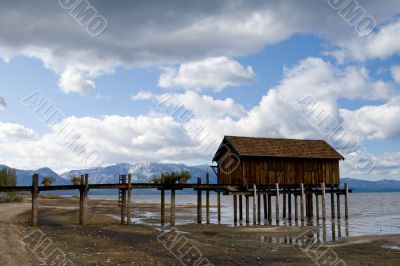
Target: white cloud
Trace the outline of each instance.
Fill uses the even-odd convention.
[[[139,92],[131,97],[132,102],[133,101],[137,101],[148,100],[154,97],[154,94],[150,92],[144,91],[139,91]]]
[[[37,136],[32,129],[30,129],[18,124],[0,122],[0,143],[4,144],[10,141],[19,140],[36,140]]]
[[[204,89],[211,89],[215,91],[222,91],[224,88],[246,84],[253,81],[256,75],[250,66],[244,67],[237,61],[224,57],[219,57],[215,58],[208,58],[204,60],[185,63],[181,65],[178,70],[174,68],[164,68],[159,80],[158,85],[163,88],[179,87],[183,89],[200,91]]]
[[[354,111],[341,109],[340,113],[344,120],[344,124],[356,135],[360,135],[368,139],[379,139],[379,140],[400,138],[400,99],[397,97],[384,104],[375,106],[364,106]]]
[[[234,118],[239,118],[244,116],[246,112],[242,105],[235,103],[232,98],[227,98],[223,100],[218,100],[214,99],[210,96],[205,95],[201,95],[192,91],[188,91],[183,94],[164,94],[157,97],[158,102],[162,103],[166,101],[173,102],[176,106],[181,106],[187,110],[191,111],[194,114],[199,118],[203,120],[212,120],[229,117]]]
[[[25,128],[21,125],[0,123],[0,162],[18,168],[36,168],[47,166],[58,169],[86,168],[96,166],[104,160],[104,165],[120,162],[151,161],[180,161],[183,157],[187,161],[195,161],[205,157],[204,152],[197,148],[189,137],[185,135],[180,125],[170,117],[153,113],[146,116],[131,117],[115,116],[106,116],[102,118],[81,117],[68,117],[61,123],[54,126],[54,130],[39,137],[32,129]],[[88,155],[96,153],[101,160],[96,161],[96,165],[89,164]],[[76,137],[78,141],[73,142]]]
[[[2,111],[6,109],[7,105],[7,104],[4,98],[0,97],[0,111]]]
[[[93,93],[95,89],[95,84],[93,80],[87,79],[85,73],[72,69],[66,69],[61,75],[58,84],[61,90],[65,93],[78,93],[82,95]]]
[[[326,53],[334,56],[342,63],[350,59],[353,59],[361,61],[365,61],[371,59],[384,59],[400,54],[400,44],[397,37],[400,33],[400,20],[397,20],[381,26],[377,32],[373,32],[366,37],[362,38],[356,38],[356,37],[343,41],[338,44],[340,48],[334,51]]]
[[[398,83],[400,84],[400,66],[392,66],[391,69],[393,80],[394,80]]]

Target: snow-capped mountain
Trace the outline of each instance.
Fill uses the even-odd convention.
[[[89,174],[89,183],[118,183],[118,179],[119,175],[131,173],[134,182],[144,182],[142,183],[150,182],[151,178],[158,177],[163,173],[168,172],[189,171],[193,179],[189,181],[194,183],[197,177],[202,177],[204,183],[207,169],[210,174],[210,182],[216,182],[216,176],[210,167],[206,165],[193,166],[189,166],[182,164],[171,164],[147,162],[142,162],[140,163],[132,164],[122,163],[105,167],[76,170],[72,170],[61,174],[61,177],[68,180],[73,176],[79,176],[83,174]]]

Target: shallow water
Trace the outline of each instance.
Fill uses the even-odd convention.
[[[349,220],[344,220],[344,197],[341,197],[341,219],[331,219],[330,206],[330,195],[326,195],[326,205],[327,219],[325,223],[321,220],[314,219],[308,220],[305,224],[318,226],[321,238],[325,241],[336,240],[348,236],[374,235],[387,234],[400,234],[400,193],[395,192],[391,193],[353,193],[349,195]],[[176,205],[184,205],[193,206],[193,208],[188,208],[183,211],[176,211],[176,224],[183,224],[196,223],[197,213],[196,205],[197,201],[197,195],[180,195],[177,191]],[[133,217],[133,223],[147,224],[157,226],[160,215],[158,211],[144,211],[134,210]],[[221,223],[234,226],[233,219],[233,201],[232,196],[221,196]],[[136,203],[160,203],[160,195],[134,195],[133,200],[133,205]],[[292,221],[283,221],[281,212],[280,222],[279,226],[285,226],[296,225],[294,218],[294,201],[292,198]],[[217,207],[210,208],[210,223],[218,224],[217,217]],[[117,195],[94,195],[90,198],[97,199],[117,199]],[[217,201],[216,194],[210,192],[210,205],[216,205]],[[272,225],[276,225],[275,218],[275,203],[273,197],[272,208]],[[250,203],[250,226],[253,226],[252,200],[251,198]],[[261,219],[260,225],[269,225],[269,223],[263,219],[263,206]],[[168,204],[170,199],[169,195],[166,192],[166,204]],[[203,208],[203,222],[205,222],[205,208]],[[205,194],[203,194],[203,204],[205,204]],[[243,208],[246,204],[243,196]],[[166,212],[166,221],[168,221],[168,212]],[[238,222],[237,226],[246,226]],[[243,216],[245,216],[245,211],[243,210]],[[315,215],[315,205],[314,207],[314,217]]]

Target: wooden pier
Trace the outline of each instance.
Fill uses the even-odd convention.
[[[294,207],[294,220],[297,224],[299,219],[298,210],[300,209],[301,226],[305,220],[314,218],[326,220],[326,193],[331,194],[331,219],[341,219],[340,196],[344,196],[344,218],[348,220],[348,193],[352,192],[345,183],[342,189],[337,186],[329,186],[327,190],[324,183],[315,186],[293,185],[281,185],[277,183],[273,185],[254,185],[250,188],[245,186],[231,185],[211,184],[206,176],[206,184],[201,184],[201,177],[197,178],[197,183],[173,184],[133,183],[131,175],[120,175],[120,183],[110,184],[89,184],[89,175],[81,175],[81,185],[69,185],[39,186],[39,176],[35,173],[32,177],[32,186],[0,186],[0,192],[13,192],[30,191],[32,195],[32,226],[37,225],[38,215],[38,196],[40,192],[48,191],[75,190],[80,192],[80,199],[79,224],[85,225],[87,221],[88,195],[91,190],[112,189],[118,189],[120,197],[119,204],[121,211],[121,224],[130,224],[132,217],[132,196],[134,189],[156,189],[160,191],[160,224],[165,225],[165,191],[170,191],[171,198],[170,207],[170,225],[175,226],[175,214],[176,190],[191,189],[197,192],[197,224],[203,223],[202,216],[203,204],[202,197],[205,190],[206,202],[206,223],[210,224],[210,192],[217,194],[217,222],[221,223],[221,194],[233,197],[233,220],[235,224],[243,221],[243,209],[242,198],[245,197],[245,223],[250,224],[250,200],[252,196],[252,206],[253,214],[252,221],[254,225],[260,224],[262,217],[265,224],[272,224],[272,199],[275,198],[275,219],[277,226],[281,222],[292,221],[292,207]],[[281,210],[280,198],[282,194],[284,202]],[[292,206],[292,197],[294,197],[294,206]],[[337,202],[335,216],[335,198]],[[298,196],[300,200],[300,206],[298,206]],[[264,215],[260,214],[263,209]],[[322,198],[320,203],[318,197]],[[264,207],[260,208],[263,202]]]

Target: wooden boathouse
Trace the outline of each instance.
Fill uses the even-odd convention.
[[[339,185],[340,181],[339,165],[339,161],[345,158],[323,140],[305,140],[249,137],[225,136],[214,157],[213,161],[217,162],[217,172],[218,184],[242,185],[246,186],[255,184],[258,185],[268,185],[278,183],[282,185],[316,185],[323,183],[327,185]]]

